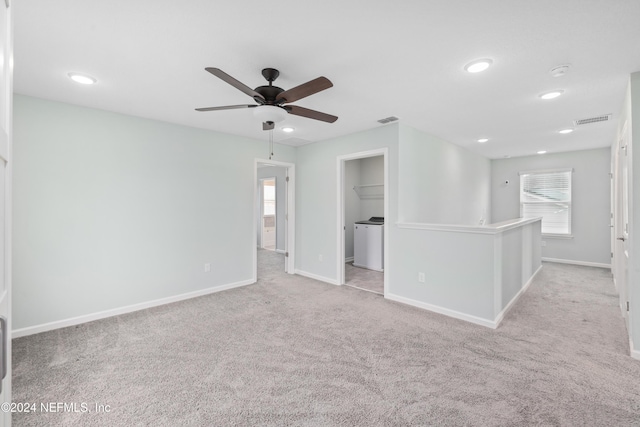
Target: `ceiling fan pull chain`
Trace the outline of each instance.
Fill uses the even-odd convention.
[[[269,156],[269,160],[271,160],[273,155],[273,129],[272,129],[270,130],[269,131],[269,151],[270,155]]]

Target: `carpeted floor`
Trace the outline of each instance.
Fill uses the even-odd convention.
[[[367,269],[353,266],[353,262],[345,263],[345,284],[347,285],[377,293],[377,294],[384,295],[384,273],[377,271]]]
[[[86,402],[92,412],[14,414],[14,426],[478,426],[640,426],[640,362],[629,357],[626,335],[609,272],[603,269],[546,263],[530,288],[504,320],[500,328],[493,330],[397,303],[345,286],[339,287],[283,273],[278,254],[260,250],[260,272],[257,284],[151,309],[14,340],[13,402]],[[94,413],[94,403],[110,406],[110,413]]]

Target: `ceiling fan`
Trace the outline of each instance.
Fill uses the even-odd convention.
[[[197,108],[196,111],[210,111],[249,108],[255,108],[254,113],[263,123],[263,130],[274,130],[274,123],[284,120],[287,114],[291,114],[330,123],[335,122],[339,117],[295,105],[284,105],[299,100],[334,86],[326,77],[320,77],[290,89],[285,90],[272,84],[279,75],[279,71],[272,68],[266,68],[262,70],[262,74],[269,84],[252,89],[218,68],[208,67],[205,70],[253,98],[258,104],[233,105],[216,107]]]

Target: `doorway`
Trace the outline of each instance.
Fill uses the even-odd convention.
[[[282,220],[281,215],[277,215],[277,208],[280,208],[280,204],[276,205],[276,182],[283,180],[278,180],[276,176],[259,179],[259,192],[260,198],[259,203],[261,211],[259,217],[259,231],[258,238],[259,242],[258,246],[262,249],[274,251],[278,250],[284,253],[282,239],[277,239],[278,235],[282,227],[278,227],[278,222]],[[280,193],[282,184],[277,187]],[[284,171],[282,175],[286,175]],[[259,174],[262,168],[259,170]]]
[[[273,269],[294,275],[295,215],[295,165],[291,163],[281,162],[270,160],[256,159],[254,163],[254,224],[255,248],[253,256],[253,267],[254,275],[253,280],[257,281],[260,275],[260,269]]]
[[[383,295],[387,292],[388,264],[388,228],[385,224],[389,212],[388,181],[388,148],[384,148],[337,157],[338,183],[338,251],[338,284],[350,286],[363,290]]]

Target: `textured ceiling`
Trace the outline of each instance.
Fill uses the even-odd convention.
[[[394,114],[401,122],[492,158],[533,154],[540,149],[553,152],[609,146],[613,141],[630,72],[640,71],[640,0],[546,0],[528,1],[480,0],[330,1],[185,0],[179,1],[153,0],[31,0],[15,2],[15,89],[17,93],[249,137],[268,139],[251,109],[196,113],[193,108],[253,102],[249,97],[203,70],[207,67],[218,67],[252,88],[265,84],[260,69],[273,66],[282,72],[275,84],[286,89],[323,75],[332,80],[334,87],[294,103],[340,117],[333,125],[290,115],[276,128],[274,139],[297,146],[380,126],[377,120]],[[570,135],[558,135],[557,130],[572,126],[572,120],[613,113],[613,121],[582,126]],[[488,56],[495,64],[482,74],[468,74],[463,68],[469,61]],[[84,87],[67,79],[68,72],[84,72],[98,78],[98,84]],[[550,102],[539,99],[538,94],[558,88],[566,93]],[[548,71],[559,64],[572,64],[567,75],[553,78]],[[293,134],[285,134],[279,129],[285,125],[296,128]],[[491,140],[481,145],[475,139],[487,136]]]

